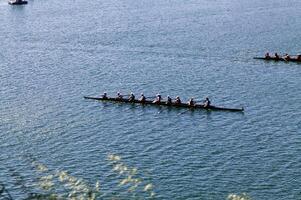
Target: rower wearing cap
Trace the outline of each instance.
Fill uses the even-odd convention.
[[[205,108],[209,107],[211,103],[208,97],[207,96],[204,102],[204,106]]]
[[[166,103],[167,105],[171,105],[172,104],[172,100],[169,95],[168,97],[167,95],[167,99]]]
[[[269,53],[268,51],[265,55],[266,60],[267,59],[271,58],[269,54]]]
[[[176,96],[175,101],[174,103],[177,104],[181,104],[181,101],[179,96]]]
[[[107,94],[105,91],[102,96],[102,99],[106,100],[107,98],[108,100]]]
[[[123,97],[119,91],[117,94],[117,99],[122,99]]]
[[[140,102],[144,103],[146,100],[146,98],[142,92],[141,95],[139,99]]]
[[[133,102],[135,99],[135,95],[131,92],[128,100],[131,102]]]
[[[190,98],[188,102],[188,105],[191,106],[195,106],[194,98]]]
[[[160,94],[158,94],[157,93],[156,98],[153,102],[154,103],[160,103],[162,98]]]

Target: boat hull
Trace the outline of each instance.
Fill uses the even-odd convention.
[[[245,110],[242,108],[227,108],[214,106],[204,107],[204,105],[200,104],[198,104],[194,106],[190,106],[187,104],[182,104],[184,103],[178,104],[173,103],[171,104],[165,104],[167,103],[163,101],[159,103],[153,103],[153,101],[148,101],[142,102],[138,100],[130,101],[128,99],[110,98],[106,98],[106,99],[99,97],[92,97],[84,96],[85,99],[91,99],[93,100],[104,101],[119,102],[136,104],[149,105],[156,105],[170,107],[186,108],[193,109],[213,110],[228,111],[237,112],[241,112]]]
[[[289,60],[282,58],[277,58],[273,57],[269,58],[261,57],[254,57],[254,59],[266,60],[267,61],[277,61],[290,62],[294,62],[301,63],[301,60],[299,60],[295,58],[290,58]]]
[[[21,5],[26,4],[29,2],[25,1],[8,1],[8,4],[13,5]]]

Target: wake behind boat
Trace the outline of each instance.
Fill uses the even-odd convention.
[[[178,103],[165,101],[153,102],[155,101],[145,100],[143,101],[135,99],[131,100],[123,98],[119,98],[99,97],[94,97],[84,96],[85,99],[91,99],[93,100],[104,101],[119,102],[136,104],[149,105],[165,106],[170,107],[186,108],[193,109],[213,110],[220,111],[226,111],[239,112],[243,112],[244,110],[244,108],[229,108],[213,106],[213,105],[206,106],[206,104],[197,104],[191,105],[183,103]]]

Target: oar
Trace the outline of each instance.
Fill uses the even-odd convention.
[[[190,109],[190,108],[178,114],[178,116],[183,114],[191,110]]]
[[[129,107],[123,111],[127,111],[131,109],[139,106],[140,105],[138,105],[134,103],[128,105]]]
[[[283,60],[287,62],[288,61],[285,57],[281,57]]]
[[[157,114],[161,114],[159,113],[163,112],[164,109],[160,108],[160,111],[157,112]]]

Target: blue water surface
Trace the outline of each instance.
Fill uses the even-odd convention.
[[[213,0],[171,0],[165,1],[159,0],[61,1],[57,0],[47,1],[30,0],[25,6],[9,6],[5,0],[0,0],[0,181],[14,199],[25,199],[32,192],[46,192],[38,186],[40,174],[32,165],[38,161],[52,171],[65,171],[91,185],[99,181],[103,199],[226,199],[228,195],[245,193],[253,199],[301,199],[301,65],[296,63],[266,62],[252,58],[263,55],[266,51],[295,54],[301,53],[301,21],[300,2],[296,0],[239,1]],[[193,111],[160,107],[133,105],[85,100],[83,96],[98,96],[105,91],[111,96],[120,91],[125,94],[133,91],[138,97],[142,91],[148,97],[160,92],[164,96],[180,96],[185,101],[192,97],[202,99],[209,95],[214,105],[237,108],[244,107],[245,113]],[[130,192],[119,183],[123,175],[115,171],[107,156],[112,154],[120,156],[122,163],[130,168],[137,168],[139,176],[142,181],[137,190]],[[152,184],[151,190],[144,191],[146,184]]]

